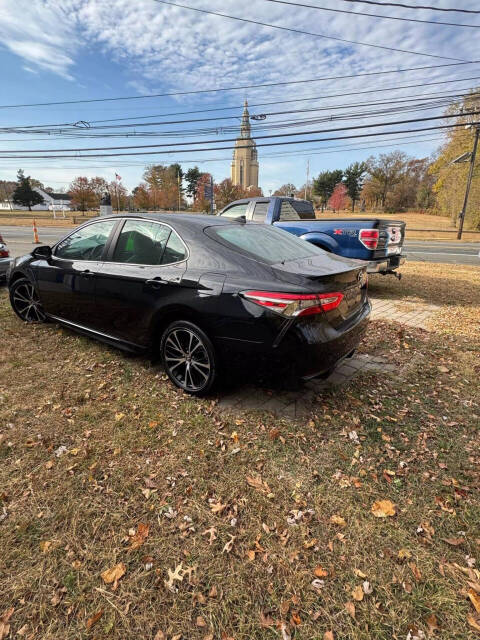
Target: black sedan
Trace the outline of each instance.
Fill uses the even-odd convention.
[[[168,375],[174,384],[191,394],[198,395],[208,392],[221,372],[228,372],[247,362],[254,370],[263,367],[280,372],[284,370],[302,377],[311,377],[329,372],[339,360],[352,354],[364,333],[370,311],[365,270],[356,263],[328,253],[282,230],[200,215],[174,214],[142,214],[98,218],[79,227],[51,248],[47,246],[37,247],[31,254],[13,261],[8,277],[11,304],[18,317],[27,322],[54,321],[126,350],[158,352]]]

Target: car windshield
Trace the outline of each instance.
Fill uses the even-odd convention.
[[[211,238],[225,246],[247,256],[271,265],[325,254],[323,250],[285,231],[267,226],[243,224],[233,224],[222,226],[213,226],[205,229],[205,233]]]

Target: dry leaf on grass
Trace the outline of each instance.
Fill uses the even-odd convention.
[[[217,502],[214,502],[210,503],[210,508],[213,514],[220,514],[223,512],[227,505],[222,503],[219,501]]]
[[[177,581],[182,582],[184,576],[186,572],[183,568],[182,563],[181,563],[175,567],[174,571],[167,569],[168,575],[168,580],[164,581],[165,586],[171,591],[174,592],[175,590],[174,582]]]
[[[335,514],[330,517],[330,523],[341,527],[345,527],[347,523],[346,522],[344,518],[338,515]]]
[[[355,619],[356,611],[355,605],[353,602],[349,601],[348,600],[345,604],[345,608],[350,616],[354,619]]]
[[[320,566],[317,566],[314,570],[314,575],[319,578],[322,578],[328,576],[328,570],[327,570]]]
[[[43,541],[39,543],[40,549],[42,552],[43,553],[47,553],[51,550],[52,542],[53,541]]]
[[[101,576],[103,580],[106,584],[116,583],[126,572],[126,567],[124,563],[119,563],[113,567],[102,572]]]
[[[332,631],[326,631],[324,634],[323,640],[334,640],[334,635]]]
[[[352,594],[353,599],[359,602],[363,600],[364,596],[364,592],[362,588],[362,586],[358,585],[353,590],[351,596]]]
[[[452,546],[459,546],[461,545],[465,542],[465,538],[461,537],[457,538],[442,538],[443,541]]]
[[[207,626],[207,625],[203,617],[201,616],[197,616],[196,620],[196,624],[197,626],[202,628]]]
[[[167,640],[167,636],[164,634],[162,630],[158,630],[154,638],[154,640]]]
[[[217,538],[217,530],[216,528],[212,526],[201,533],[202,537],[208,535],[209,537],[209,545],[212,545],[213,543]]]
[[[421,577],[421,573],[416,564],[412,562],[411,562],[407,564],[409,566],[416,581],[420,581],[422,576]]]
[[[427,626],[427,630],[429,635],[434,635],[436,631],[437,631],[441,628],[438,625],[438,624],[436,616],[432,613],[431,615],[426,618],[425,622]]]
[[[480,619],[472,614],[468,614],[467,619],[468,624],[474,629],[478,632],[480,632]]]
[[[229,535],[231,539],[223,546],[222,553],[230,553],[232,550],[234,541],[236,537],[230,534]]]
[[[267,483],[262,480],[258,475],[258,477],[246,476],[246,480],[248,485],[254,488],[258,491],[269,495],[271,491]]]
[[[9,620],[14,612],[14,607],[10,607],[5,611],[0,618],[0,640],[2,640],[9,634],[10,628]]]
[[[389,500],[379,500],[374,502],[371,508],[371,511],[374,516],[378,518],[384,518],[394,516],[396,512],[395,505]]]
[[[103,614],[103,609],[100,609],[91,617],[87,620],[86,625],[87,631],[91,628],[96,624]]]
[[[474,589],[470,588],[468,591],[468,596],[474,607],[477,613],[480,613],[480,596],[478,595]]]
[[[137,529],[136,533],[130,537],[130,542],[129,551],[134,550],[142,546],[149,534],[149,526],[143,523],[139,523]]]

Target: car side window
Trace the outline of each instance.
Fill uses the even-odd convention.
[[[54,253],[55,257],[68,260],[100,260],[105,246],[117,220],[108,220],[106,221],[94,223],[80,229],[69,236],[58,244]]]
[[[284,200],[281,204],[280,218],[279,216],[280,221],[286,221],[297,220],[301,219],[300,215],[295,209],[290,202]]]
[[[127,220],[124,225],[118,238],[112,258],[113,262],[146,265],[157,265],[162,264],[162,259],[171,231],[170,227],[163,224],[148,221],[138,220]]]
[[[163,255],[161,264],[170,264],[184,260],[187,256],[186,248],[184,244],[176,232],[172,230],[167,242],[165,250]]]
[[[265,202],[259,202],[255,203],[255,206],[252,219],[257,222],[265,222],[269,206],[269,202],[267,201]]]
[[[221,213],[221,217],[233,218],[237,218],[242,216],[246,216],[247,209],[249,204],[248,202],[244,203],[238,204],[231,207],[225,211]]]

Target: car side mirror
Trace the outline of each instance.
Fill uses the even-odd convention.
[[[34,258],[39,259],[49,260],[52,256],[52,250],[50,246],[44,245],[46,246],[41,246],[34,248],[31,254]]]

